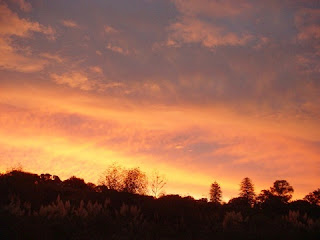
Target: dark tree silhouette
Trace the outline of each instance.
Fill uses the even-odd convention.
[[[283,209],[283,208],[286,203],[282,197],[275,195],[270,191],[272,190],[262,190],[260,194],[257,196],[256,200],[257,206],[258,206],[262,209],[271,209],[271,211],[275,211],[277,209],[279,210]]]
[[[95,191],[96,187],[97,187],[94,183],[88,182],[87,185],[88,189],[93,190],[91,191]]]
[[[222,192],[220,185],[215,181],[215,182],[211,184],[209,195],[210,195],[210,200],[211,202],[221,204]]]
[[[304,197],[304,201],[305,200],[312,204],[319,205],[320,205],[320,188],[318,188],[318,189],[314,191],[309,193],[309,194]]]
[[[52,180],[52,175],[48,173],[44,174],[41,174],[40,176],[40,180],[43,181],[48,181]]]
[[[114,191],[109,189],[105,185],[95,187],[92,183],[85,183],[83,179],[72,177],[62,183],[58,183],[54,180],[43,181],[38,174],[15,171],[0,175],[0,220],[1,224],[0,235],[7,239],[80,239],[145,239],[262,239],[319,239],[320,233],[320,206],[315,204],[311,205],[308,201],[314,201],[320,189],[310,193],[307,201],[302,200],[286,203],[281,200],[285,191],[277,195],[270,190],[263,190],[257,198],[259,204],[259,199],[264,203],[253,208],[249,204],[247,198],[239,197],[231,199],[228,204],[224,204],[217,207],[213,204],[207,203],[206,199],[196,200],[191,196],[168,195],[158,198]],[[145,180],[145,175],[137,168],[123,171],[128,191],[138,194],[139,184]],[[220,189],[215,181],[215,188]]]
[[[276,180],[271,188],[271,192],[276,196],[282,197],[281,198],[283,202],[287,202],[292,198],[292,194],[294,191],[293,187],[285,180]]]
[[[253,184],[250,178],[247,177],[243,179],[240,184],[240,192],[239,196],[245,199],[246,199],[249,204],[253,204],[255,199],[254,185]]]
[[[68,179],[62,182],[62,183],[64,186],[76,189],[83,189],[87,188],[87,186],[84,180],[85,179],[78,178],[74,176],[73,176]]]
[[[258,195],[256,199],[258,203],[264,203],[273,197],[274,197],[274,196],[270,190],[261,190],[260,194]]]
[[[137,194],[146,194],[147,190],[147,178],[145,174],[138,168],[134,168],[132,169],[126,170],[125,176],[123,180],[124,188],[122,189],[126,192]]]
[[[60,178],[56,175],[53,175],[53,181],[56,183],[61,183],[62,182]]]

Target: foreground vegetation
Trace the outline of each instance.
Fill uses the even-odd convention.
[[[276,181],[270,190],[265,190],[259,195],[255,197],[253,185],[248,177],[241,182],[241,191],[238,198],[231,199],[227,204],[221,204],[221,190],[219,184],[215,182],[210,189],[210,203],[206,199],[196,200],[191,197],[182,197],[178,195],[163,195],[158,198],[139,194],[133,189],[145,189],[139,185],[132,183],[133,179],[139,179],[145,181],[145,177],[135,172],[130,172],[131,180],[124,185],[120,190],[111,189],[110,185],[112,181],[107,181],[98,186],[91,183],[85,183],[83,179],[72,177],[62,182],[59,177],[48,174],[39,175],[20,171],[14,170],[0,176],[0,239],[166,239],[293,239],[320,239],[320,214],[319,197],[316,192],[309,194],[304,200],[290,201],[290,194],[294,189],[284,180]]]

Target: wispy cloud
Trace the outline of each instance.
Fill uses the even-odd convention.
[[[47,62],[46,60],[41,59],[34,57],[26,56],[20,52],[18,53],[15,48],[11,45],[11,41],[9,39],[3,38],[0,37],[0,68],[13,71],[29,73],[27,72],[35,72],[39,71],[43,69]]]
[[[42,53],[39,55],[49,60],[52,60],[58,63],[63,63],[64,61],[64,59],[60,56],[58,54],[44,53],[46,52]]]
[[[58,74],[52,73],[50,76],[53,81],[57,84],[61,85],[65,85],[69,87],[86,91],[90,91],[103,92],[113,88],[125,87],[123,83],[107,80],[103,78],[103,72],[101,68],[97,66],[92,66],[94,67],[89,67],[88,72],[82,71],[77,71],[67,72],[63,74]],[[95,76],[97,73],[99,77]]]
[[[98,66],[93,66],[89,68],[91,69],[90,70],[93,72],[100,74],[104,73],[103,72],[102,68]]]
[[[80,27],[75,21],[71,20],[63,20],[61,21],[62,23],[65,27],[74,28],[80,28]]]
[[[93,81],[92,83],[85,74],[78,72],[72,72],[70,73],[63,74],[61,75],[55,74],[51,74],[51,77],[55,83],[60,84],[67,85],[72,88],[79,88],[79,89],[88,91],[93,89],[95,85]]]
[[[108,25],[105,25],[104,27],[104,31],[107,33],[112,34],[120,32],[119,31],[112,27]]]
[[[129,50],[123,48],[119,46],[114,45],[109,43],[106,47],[106,49],[110,50],[117,53],[124,55],[128,55],[129,54]]]

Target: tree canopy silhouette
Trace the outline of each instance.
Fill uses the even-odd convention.
[[[304,201],[305,200],[312,204],[319,205],[320,205],[320,188],[318,188],[318,189],[314,191],[309,193],[309,194],[304,197]]]
[[[292,197],[292,194],[294,191],[293,187],[285,180],[276,180],[271,188],[271,190],[272,194],[273,194],[280,197],[284,202],[288,202]]]
[[[68,179],[62,182],[63,185],[67,187],[78,189],[83,189],[87,188],[87,184],[85,183],[84,179],[78,178],[74,176],[73,176]]]
[[[103,177],[102,178],[101,183],[109,189],[118,191],[122,191],[124,187],[123,184],[124,173],[124,169],[120,166],[115,163],[114,163],[109,166],[108,167],[104,173]]]
[[[130,193],[139,194],[146,194],[147,192],[148,182],[146,174],[140,170],[140,168],[125,169],[118,165],[114,163],[107,168],[107,170],[103,173],[104,175],[100,181],[102,185],[111,190],[121,191]]]

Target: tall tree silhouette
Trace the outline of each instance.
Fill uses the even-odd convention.
[[[215,182],[211,184],[209,195],[210,195],[210,200],[211,202],[221,204],[222,192],[220,185],[215,181]]]
[[[271,188],[271,192],[276,196],[277,196],[281,197],[282,201],[287,202],[292,198],[292,194],[294,191],[293,187],[285,180],[276,180]]]
[[[241,181],[240,186],[240,197],[244,198],[249,204],[253,204],[255,199],[254,185],[253,184],[250,178],[246,177]]]

